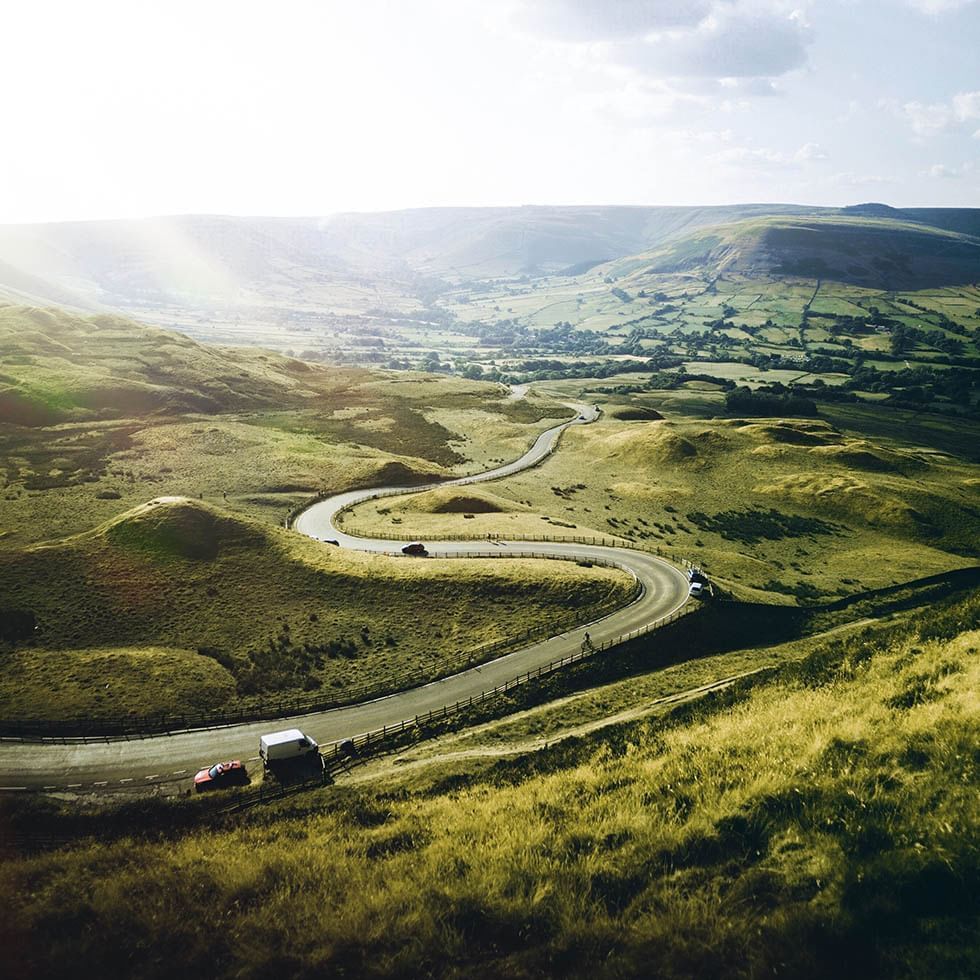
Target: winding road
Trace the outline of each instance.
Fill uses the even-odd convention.
[[[566,542],[545,543],[492,541],[426,542],[432,556],[459,558],[485,555],[490,547],[497,554],[518,557],[525,555],[599,561],[620,567],[635,576],[643,588],[637,600],[598,621],[529,645],[485,664],[423,686],[364,703],[289,718],[145,737],[79,741],[0,739],[0,791],[65,790],[72,792],[96,792],[186,782],[197,770],[222,758],[254,759],[260,733],[297,726],[317,740],[321,746],[402,721],[478,695],[520,675],[580,651],[586,629],[595,645],[652,624],[678,610],[688,599],[687,579],[680,570],[651,554],[619,548]],[[312,505],[295,520],[294,529],[312,538],[337,542],[340,546],[368,552],[400,554],[402,542],[352,537],[335,528],[337,513],[356,504],[382,496],[423,492],[428,489],[467,485],[505,477],[541,463],[556,447],[565,428],[595,422],[599,413],[592,407],[576,406],[577,418],[545,430],[519,460],[482,473],[423,486],[379,488],[342,493]]]

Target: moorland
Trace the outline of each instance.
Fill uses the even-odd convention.
[[[5,477],[0,509],[3,718],[100,718],[253,703],[282,694],[397,689],[435,677],[507,638],[511,625],[558,623],[572,609],[594,616],[630,598],[628,577],[584,562],[437,560],[359,554],[290,532],[287,518],[316,495],[360,487],[430,483],[518,457],[542,430],[594,404],[600,420],[566,430],[556,453],[534,468],[492,482],[366,502],[341,516],[344,531],[414,540],[442,536],[596,539],[696,563],[710,575],[713,593],[679,623],[354,758],[333,784],[242,811],[255,787],[210,800],[158,786],[3,797],[0,889],[17,897],[0,930],[0,956],[22,976],[70,976],[82,961],[102,976],[271,975],[868,976],[973,976],[978,964],[977,558],[980,545],[980,212],[965,210],[778,206],[719,209],[487,209],[284,221],[205,218],[4,230],[0,237],[0,436]]]

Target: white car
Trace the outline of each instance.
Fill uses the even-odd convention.
[[[692,581],[689,586],[689,595],[692,597],[701,597],[704,593],[704,584],[700,581]]]

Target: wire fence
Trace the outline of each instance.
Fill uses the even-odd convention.
[[[509,544],[540,543],[579,544],[610,548],[621,548],[653,555],[682,566],[692,566],[691,560],[665,548],[633,539],[595,535],[567,535],[505,534],[491,533],[481,535],[458,533],[432,535],[436,544],[444,542],[470,542],[493,541]],[[377,535],[382,534],[385,540],[412,542],[420,541],[423,536],[396,531],[381,531],[344,526],[342,533],[352,537],[377,540]],[[465,557],[487,557],[483,553],[467,553]],[[553,555],[544,555],[550,558],[561,557]],[[590,559],[598,563],[599,559]],[[500,556],[495,551],[493,556]]]
[[[264,803],[282,799],[329,783],[338,774],[357,764],[396,748],[401,743],[406,732],[422,732],[426,727],[499,700],[517,688],[546,677],[568,666],[585,661],[603,652],[659,630],[693,613],[697,607],[686,604],[679,609],[653,623],[594,645],[586,646],[579,651],[523,673],[491,689],[381,728],[358,734],[339,741],[321,751],[324,772],[316,778],[292,785],[265,782],[260,786],[244,793],[219,812],[224,813],[240,811]]]
[[[434,681],[487,662],[493,656],[520,644],[561,634],[596,621],[636,601],[643,593],[643,586],[627,566],[603,557],[566,556],[529,551],[468,552],[464,555],[432,553],[434,557],[503,558],[543,558],[624,569],[633,576],[633,585],[629,598],[605,601],[566,619],[532,628],[425,665],[420,663],[399,678],[382,683],[356,685],[331,694],[285,695],[218,710],[109,718],[25,719],[0,721],[0,738],[31,740],[127,739],[296,716],[343,707],[404,691],[415,685]],[[518,543],[576,543],[613,548],[630,548],[686,565],[692,563],[658,547],[654,550],[627,539],[594,536],[540,536],[524,536]],[[443,484],[429,483],[415,487],[398,487],[369,491],[359,502],[420,492]],[[312,505],[334,495],[323,490],[291,511],[285,522],[287,527]],[[554,452],[568,423],[562,424],[544,454],[528,466],[540,464]],[[489,474],[480,474],[451,481],[461,484],[496,478],[500,469]],[[456,534],[441,537],[442,541],[481,541],[483,536]],[[394,533],[392,540],[415,541],[418,536]],[[501,542],[504,536],[490,533],[484,540]],[[369,536],[366,532],[347,530],[347,534]],[[520,459],[503,468],[519,466]],[[608,649],[608,642],[598,649]]]
[[[89,718],[0,720],[0,737],[26,740],[49,740],[125,739],[295,716],[347,706],[398,693],[424,683],[428,683],[486,663],[507,650],[562,634],[597,621],[635,602],[643,593],[643,585],[634,577],[627,597],[617,596],[585,608],[570,616],[521,631],[491,642],[435,660],[420,662],[400,677],[389,681],[354,685],[338,692],[275,697],[220,710],[96,719]],[[552,557],[533,552],[511,553],[488,552],[480,558],[533,558]],[[615,560],[593,559],[592,564],[621,569]],[[561,555],[560,560],[581,561]]]

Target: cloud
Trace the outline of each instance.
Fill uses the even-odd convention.
[[[980,91],[975,91],[956,94],[952,100],[952,109],[954,117],[958,120],[964,122],[980,119]]]
[[[784,95],[782,91],[771,78],[759,77],[728,77],[720,80],[720,84],[723,89],[733,91],[743,95],[761,97],[774,97]]]
[[[694,0],[688,3],[659,0],[618,0],[601,5],[587,0],[522,0],[516,19],[519,25],[551,40],[568,43],[591,42],[610,64],[625,66],[648,77],[664,79],[772,79],[805,65],[812,33],[800,8],[789,6],[786,0]],[[774,95],[773,86],[761,83],[754,88],[746,86],[746,95]]]
[[[948,12],[958,10],[975,2],[975,0],[907,0],[907,5],[917,10],[922,13],[933,16],[938,16]]]
[[[713,155],[713,159],[720,164],[733,167],[752,168],[767,170],[776,169],[796,169],[812,162],[827,159],[827,155],[817,143],[807,142],[794,151],[790,152],[764,147],[754,147],[738,146],[723,150]]]
[[[908,123],[917,136],[924,137],[945,131],[961,128],[980,119],[980,91],[956,93],[948,102],[928,103],[912,101],[899,105],[893,102],[882,103],[883,107],[889,108]]]
[[[843,184],[853,186],[873,186],[892,183],[895,178],[874,174],[858,174],[851,172],[842,172],[831,175],[828,179],[828,183],[837,184]]]
[[[517,8],[516,15],[517,23],[533,33],[557,40],[594,42],[641,37],[654,32],[695,26],[709,15],[715,0],[690,0],[686,2],[674,0],[613,0],[607,3],[598,3],[593,0],[524,0]]]
[[[667,33],[642,41],[622,46],[622,59],[638,70],[658,77],[769,78],[784,74],[805,64],[812,33],[803,18],[796,12],[784,13],[770,9],[731,5],[717,8],[693,30]]]
[[[923,176],[941,179],[960,179],[970,175],[974,170],[974,165],[970,162],[966,162],[959,166],[950,166],[939,163],[933,165],[927,170],[923,172]]]
[[[827,154],[823,151],[819,145],[813,142],[807,142],[797,150],[793,157],[799,161],[823,160],[827,158]]]

